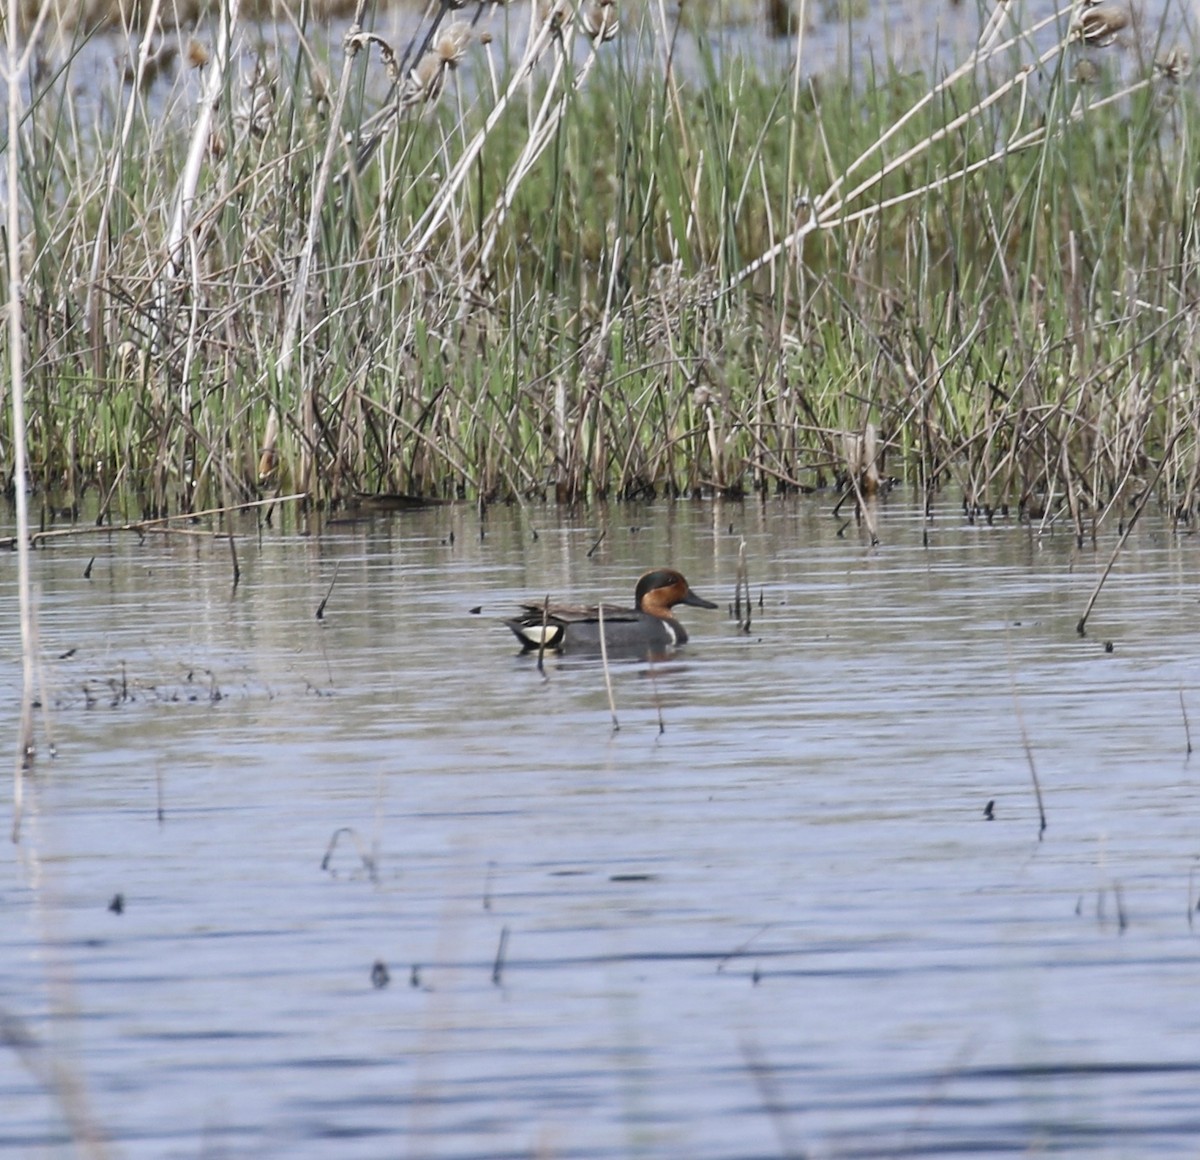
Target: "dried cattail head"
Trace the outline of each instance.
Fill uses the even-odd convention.
[[[264,447],[261,452],[258,467],[258,477],[260,485],[275,480],[279,465],[279,455],[273,447]]]
[[[464,57],[471,37],[471,27],[464,21],[455,21],[442,30],[434,41],[433,51],[447,67],[456,68]]]
[[[585,32],[594,43],[601,43],[614,39],[619,30],[619,20],[615,0],[590,0],[582,9],[581,18]]]
[[[129,340],[120,342],[116,350],[118,374],[122,380],[129,382],[144,380],[149,361],[148,353]]]
[[[425,53],[411,70],[401,89],[400,102],[402,108],[408,109],[420,104],[436,101],[444,86],[444,75],[445,67],[437,52],[430,51]]]
[[[1127,10],[1115,4],[1087,4],[1076,13],[1071,30],[1071,36],[1084,44],[1095,47],[1106,47],[1114,42],[1118,33],[1129,24],[1129,15]]]
[[[1180,46],[1175,46],[1170,51],[1155,60],[1155,70],[1166,80],[1176,84],[1190,73],[1191,66],[1190,55],[1188,51]]]
[[[713,401],[713,397],[711,389],[705,385],[698,385],[693,392],[693,404],[698,407],[702,408],[710,406]]]
[[[548,25],[552,33],[559,33],[570,16],[572,10],[566,0],[539,0],[538,11],[542,22]]]
[[[317,67],[310,72],[310,80],[309,97],[313,105],[319,109],[328,106],[331,100],[329,78],[324,69]]]
[[[204,68],[209,62],[211,54],[208,46],[194,37],[189,39],[186,48],[186,58],[190,66],[197,69]]]
[[[1077,61],[1072,72],[1071,77],[1076,84],[1085,85],[1095,83],[1099,76],[1100,71],[1095,62],[1085,57]]]
[[[249,134],[260,137],[265,135],[274,121],[278,75],[273,63],[260,56],[253,61],[252,67],[243,70],[242,80],[243,90],[239,96],[233,111],[234,124],[239,137]]]
[[[436,101],[444,87],[446,71],[456,69],[464,57],[472,35],[471,27],[465,22],[455,21],[441,31],[434,41],[431,50],[425,53],[410,72],[401,89],[400,102],[402,108],[408,109],[420,104]]]

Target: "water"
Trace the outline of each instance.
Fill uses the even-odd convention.
[[[998,5],[949,0],[932,4],[917,0],[806,0],[801,65],[805,76],[859,77],[885,72],[888,66],[937,78],[967,60]],[[723,76],[737,61],[769,77],[787,78],[797,52],[796,38],[767,35],[764,0],[727,5],[729,20],[681,20],[677,4],[665,10],[674,69],[692,83],[708,78],[710,56]],[[1145,0],[1132,6],[1117,0],[1132,16],[1115,47],[1072,51],[1072,61],[1083,51],[1097,66],[1129,81],[1144,74],[1153,58],[1176,45],[1196,51],[1193,6],[1178,0]],[[46,49],[50,59],[62,60],[74,53],[72,106],[88,120],[110,118],[104,95],[136,61],[139,37],[97,36],[80,46],[65,32]],[[625,5],[620,36],[601,51],[601,60],[611,63],[619,54],[627,71],[657,73],[662,67],[662,24],[655,5]],[[233,48],[235,94],[253,77],[260,56],[295,50],[296,33],[290,21],[241,19]],[[1025,53],[1041,54],[1068,31],[1071,0],[1006,0],[1011,16],[1000,39],[1006,40],[1060,12],[1060,19],[1030,38]],[[531,13],[527,3],[511,3],[482,15],[475,27],[491,36],[489,51],[515,66],[525,49]],[[201,98],[202,76],[179,57],[164,71],[149,94],[151,106],[162,114],[173,102],[186,123]],[[395,3],[369,15],[367,25],[400,53],[424,36],[423,5]],[[341,59],[341,41],[352,21],[349,16],[307,26],[312,43],[336,65]],[[469,99],[487,70],[477,48],[453,80]],[[391,90],[385,72],[373,55],[365,73],[374,101],[383,103]],[[211,47],[217,29],[214,22],[195,29],[198,40]],[[165,43],[185,47],[192,32],[165,34]],[[1004,73],[1017,65],[1004,53],[994,64]],[[583,36],[576,45],[580,62],[589,52]],[[792,0],[793,11],[800,11],[800,0]]]
[[[1073,627],[1115,540],[1109,532],[1097,552],[1018,526],[973,527],[948,508],[929,524],[898,498],[879,510],[882,545],[873,550],[820,499],[743,505],[657,505],[586,512],[491,510],[483,527],[466,506],[301,530],[241,526],[237,591],[225,542],[125,535],[61,539],[33,557],[57,753],[29,782],[23,843],[0,845],[4,1046],[0,1059],[0,1155],[55,1157],[89,1124],[119,1157],[712,1157],[1064,1154],[1093,1157],[1197,1155],[1200,943],[1188,917],[1200,831],[1181,700],[1197,722],[1197,544],[1158,525],[1138,527],[1081,640]],[[545,681],[499,621],[521,597],[623,598],[644,566],[676,564],[702,596],[730,600],[743,536],[756,604],[748,637],[723,611],[682,610],[694,642],[667,663],[615,665],[616,733],[597,661],[548,658]],[[14,738],[19,646],[14,615],[1,621],[5,738]],[[1048,827],[1041,843],[1021,720],[1043,788]],[[2,575],[3,607],[15,609],[13,557]],[[385,963],[391,984],[372,987],[374,963]],[[313,614],[337,574],[324,620]]]

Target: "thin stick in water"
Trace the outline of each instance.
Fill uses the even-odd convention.
[[[321,602],[316,611],[316,619],[321,620],[324,618],[325,609],[334,589],[340,567],[340,560],[335,565],[334,573],[325,597]]]
[[[1047,827],[1047,822],[1039,779],[1029,737],[1026,728],[1015,678],[1012,683],[1012,691],[1016,715],[1023,747],[1027,760],[1035,793],[1039,814],[1040,822],[1038,837],[1040,842]]]
[[[739,548],[736,582],[735,608],[739,631],[745,634],[749,634],[751,629],[752,615],[752,600],[748,576],[748,568],[746,562],[746,542],[742,537]],[[743,591],[745,596],[745,616],[743,620],[741,612]]]
[[[654,661],[651,660],[648,666],[648,672],[650,677],[653,694],[659,725],[659,736],[665,735],[665,722],[663,714],[662,703],[657,684],[657,680]]]
[[[1185,733],[1186,747],[1186,755],[1189,759],[1194,749],[1193,748],[1190,736],[1190,727],[1182,687],[1179,692],[1179,698]]]
[[[507,925],[502,928],[492,971],[492,983],[499,987],[502,983],[502,975],[505,963],[506,950],[509,937],[509,929]]]
[[[1076,630],[1079,636],[1086,636],[1086,624],[1101,591],[1149,499],[1154,493],[1160,479],[1170,459],[1174,447],[1186,429],[1191,430],[1190,423],[1180,426],[1175,432],[1164,449],[1156,472],[1145,488],[1136,505],[1127,525],[1123,530],[1106,566],[1088,600],[1082,615],[1077,623]]]
[[[330,862],[340,839],[344,835],[348,836],[352,842],[369,879],[374,883],[378,881],[378,865],[376,859],[367,848],[358,833],[353,827],[343,826],[334,831],[321,863],[321,870],[330,872]]]
[[[75,525],[64,528],[55,528],[29,533],[28,538],[31,546],[35,547],[45,542],[57,539],[98,534],[109,535],[114,532],[133,532],[144,539],[146,532],[161,531],[180,520],[193,522],[209,516],[219,516],[224,514],[304,499],[304,492],[295,494],[207,509],[197,512],[186,512],[171,516],[162,516],[116,525],[109,523],[98,523],[94,525]],[[21,536],[0,538],[0,548],[16,548]],[[212,535],[219,534],[214,532],[193,532],[189,534]],[[185,530],[175,528],[173,534],[185,534]]]
[[[489,861],[487,864],[487,872],[484,885],[484,889],[482,901],[483,909],[490,911],[492,906],[492,882],[494,870],[496,865],[496,861]]]
[[[550,596],[548,593],[545,598],[543,606],[542,629],[539,643],[537,663],[537,668],[540,674],[545,678],[544,665],[544,657],[546,645],[546,638],[548,627],[550,604]]]
[[[604,607],[602,602],[598,608],[599,632],[603,672],[609,701],[613,725],[613,732],[617,732],[620,728],[616,710],[608,662],[607,647],[604,626]]]
[[[795,1138],[795,1134],[787,1118],[788,1096],[784,1091],[778,1076],[771,1068],[758,1045],[746,1038],[741,1045],[743,1059],[758,1092],[762,1109],[766,1114],[775,1134],[779,1155],[803,1160],[808,1154]]]
[[[236,548],[235,537],[231,530],[228,535],[232,561],[233,573],[233,581],[232,588],[236,590],[240,579],[240,570]]]

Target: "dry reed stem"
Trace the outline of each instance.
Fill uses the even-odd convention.
[[[335,562],[334,570],[326,594],[317,607],[315,614],[316,620],[323,620],[325,615],[326,608],[333,593],[340,570],[340,566],[341,560]]]
[[[543,680],[548,680],[544,668],[544,660],[548,631],[548,625],[551,605],[549,592],[547,594],[542,605],[542,612],[541,633],[539,641],[536,667]]]
[[[613,732],[618,732],[620,727],[617,715],[609,667],[606,636],[604,628],[604,605],[602,600],[597,606],[600,646],[603,674],[611,713]]]
[[[363,401],[366,405],[384,415],[419,441],[448,464],[475,490],[480,490],[483,482],[465,466],[462,459],[456,459],[445,446],[398,413],[382,403],[365,396]],[[455,448],[461,452],[463,448]]]
[[[796,185],[798,151],[801,120],[800,109],[801,80],[802,70],[798,67],[803,58],[804,36],[807,23],[807,0],[800,0],[798,8],[794,13],[796,17],[794,59],[797,66],[793,69],[791,93],[790,125],[784,183],[785,197],[784,206],[795,206],[800,195]],[[777,350],[782,350],[793,288],[792,279],[784,279],[775,339]],[[773,264],[770,269],[772,282],[771,295],[775,294],[775,269]],[[775,222],[770,218],[768,236],[773,238],[775,234]],[[764,190],[763,204],[770,208],[771,200]],[[795,265],[802,269],[803,264],[797,261]]]
[[[555,64],[540,108],[530,127],[524,149],[511,168],[503,188],[476,237],[483,236],[486,240],[479,250],[478,265],[486,265],[521,184],[545,151],[563,123],[573,95],[581,90],[597,60],[599,46],[616,35],[615,25],[604,25],[605,30],[612,29],[611,35],[593,36],[587,57],[553,108],[549,108],[550,99],[558,84],[571,49],[570,35],[565,32],[559,41]],[[605,5],[604,12],[613,12],[613,5]]]
[[[23,110],[23,78],[34,53],[40,31],[49,11],[49,3],[42,5],[23,52],[19,52],[18,0],[8,0],[4,77],[7,85],[7,142],[6,175],[7,197],[6,232],[8,268],[8,334],[13,443],[13,479],[18,535],[18,598],[22,663],[22,691],[14,769],[12,841],[20,841],[24,796],[24,773],[34,757],[33,706],[35,681],[37,637],[31,579],[28,501],[27,430],[25,409],[24,334],[24,291],[22,265],[22,225],[20,207],[18,160],[21,149],[20,129]]]
[[[165,339],[170,295],[183,263],[184,245],[192,230],[191,214],[202,167],[208,152],[212,122],[225,86],[225,76],[232,39],[237,28],[240,0],[226,0],[222,4],[215,56],[208,69],[203,97],[176,194],[174,207],[166,239],[166,264],[156,293],[159,315],[160,339]],[[182,405],[181,410],[186,413],[187,407]],[[139,67],[143,63],[139,53]]]
[[[118,189],[124,160],[142,88],[142,79],[145,74],[153,41],[157,31],[160,0],[152,0],[143,35],[138,51],[134,80],[123,117],[120,138],[114,149],[94,239],[91,265],[84,310],[84,321],[90,332],[93,355],[93,373],[98,380],[103,377],[104,330],[100,316],[100,290],[109,250],[110,234],[108,224],[113,200]]]
[[[832,202],[846,180],[875,154],[910,121],[942,93],[993,57],[1012,48],[1028,37],[1058,21],[1069,8],[1069,4],[1031,26],[1028,32],[1019,32],[999,45],[986,47],[979,46],[970,54],[965,62],[935,85],[855,159],[817,200],[815,208],[819,212]],[[1039,67],[1062,51],[1061,42],[1047,51],[1034,67]],[[843,205],[854,198],[855,194],[836,197],[838,202]],[[1007,89],[1023,78],[1019,75],[1005,84]],[[875,179],[870,179],[868,184],[873,184]]]
[[[164,530],[164,526],[176,520],[193,521],[211,516],[221,516],[236,512],[271,506],[281,503],[307,499],[306,493],[295,493],[207,509],[197,512],[185,512],[115,525],[98,523],[94,525],[73,525],[69,527],[37,531],[28,535],[28,541],[31,547],[54,540],[92,535],[107,535],[120,532],[146,533]],[[213,537],[225,534],[218,532],[198,531],[194,529],[169,529],[176,534],[188,534]],[[20,535],[0,540],[0,547],[11,549],[20,545]]]
[[[544,20],[534,33],[534,24],[537,20],[537,5],[530,5],[531,28],[525,52],[508,85],[486,117],[484,123],[464,149],[455,164],[448,172],[433,200],[410,230],[401,247],[401,251],[414,261],[424,252],[447,214],[453,201],[488,139],[519,89],[524,85],[553,39],[560,35],[566,43],[573,35],[574,24],[568,24],[559,30],[551,20]]]
[[[1006,641],[1011,689],[1015,713],[1023,750],[1025,754],[1037,805],[1039,817],[1038,841],[1042,842],[1047,826],[1047,822],[1042,791],[1032,748],[1023,713],[1016,676],[1010,639]]]
[[[733,274],[720,293],[725,294],[785,253],[795,248],[810,233],[876,215],[885,205],[877,205],[852,215],[844,215],[845,207],[881,182],[889,175],[974,118],[1025,82],[1027,75],[1061,54],[1067,42],[1060,41],[1042,55],[1034,65],[1024,66],[1017,74],[969,109],[916,144],[845,194],[839,192],[851,175],[860,168],[936,97],[993,56],[1014,46],[1026,36],[1058,20],[1062,11],[1033,24],[1028,33],[1022,33],[986,50],[980,44],[965,62],[934,86],[916,102],[849,165],[811,205],[808,219],[757,258]],[[968,166],[949,179],[957,180],[981,166]],[[929,184],[929,190],[938,188],[946,178]],[[1008,148],[992,156],[997,157],[1013,150],[1011,143]]]
[[[1087,622],[1103,587],[1128,539],[1156,488],[1170,459],[1171,454],[1176,444],[1186,431],[1190,431],[1197,419],[1194,414],[1188,424],[1178,427],[1164,449],[1158,466],[1152,478],[1146,485],[1094,589],[1076,626],[1078,636],[1085,636]]]
[[[105,1145],[103,1132],[90,1111],[85,1085],[80,1075],[66,1064],[52,1057],[51,1048],[44,1042],[35,1038],[22,1021],[5,1009],[0,1008],[0,1046],[13,1052],[28,1073],[41,1088],[55,1097],[70,1135],[70,1143],[82,1156],[97,1160],[106,1160],[111,1154]],[[50,984],[53,1015],[60,1020],[66,1015],[79,1016],[79,1008],[67,993],[68,989],[64,980],[55,977]]]
[[[735,593],[734,612],[739,632],[748,636],[751,630],[753,610],[746,558],[746,540],[742,535],[739,544],[735,583]],[[742,616],[742,603],[743,591],[745,595],[745,617]]]
[[[33,755],[33,696],[37,647],[37,635],[30,575],[30,541],[28,520],[23,317],[22,237],[18,175],[23,79],[51,5],[43,3],[29,33],[24,52],[18,54],[18,1],[9,0],[7,8],[6,53],[3,69],[8,95],[6,186],[7,192],[6,236],[9,280],[8,293],[9,349],[13,422],[14,489],[18,534],[18,595],[22,657],[22,696],[14,774],[12,842],[20,842],[24,802],[24,772]],[[102,1160],[109,1154],[100,1131],[89,1109],[85,1084],[76,1070],[48,1056],[43,1047],[6,1012],[0,1011],[0,1041],[17,1053],[31,1073],[55,1095],[74,1144],[84,1156]],[[64,998],[65,985],[60,973],[51,971],[49,981],[52,1011],[57,1017],[77,1012],[77,1007]],[[42,890],[34,891],[40,903]]]
[[[372,883],[378,883],[378,839],[374,837],[369,849],[355,828],[348,826],[343,826],[335,830],[328,844],[320,866],[322,871],[330,872],[330,865],[337,847],[343,835],[347,836],[351,841],[362,865]]]
[[[294,279],[288,299],[275,367],[277,381],[282,382],[288,377],[297,351],[300,328],[320,227],[320,223],[334,155],[340,143],[340,128],[350,87],[350,72],[360,47],[359,36],[368,0],[358,0],[354,21],[344,40],[343,66],[334,108],[329,119],[329,129],[315,185],[312,191],[308,221]],[[260,466],[260,477],[265,464],[269,470],[274,468],[276,457],[275,442],[264,436]],[[276,405],[272,404],[265,436],[279,433],[279,418]],[[305,391],[306,400],[311,404],[311,391]],[[311,415],[311,405],[305,409]]]

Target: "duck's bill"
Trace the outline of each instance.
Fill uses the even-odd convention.
[[[692,606],[709,609],[715,609],[719,606],[715,603],[704,599],[697,595],[689,588],[688,592],[681,603]]]

